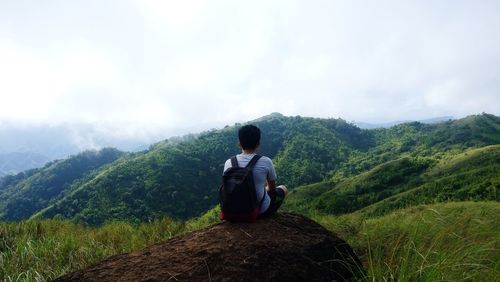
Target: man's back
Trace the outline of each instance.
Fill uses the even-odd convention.
[[[276,186],[276,173],[271,159],[267,157],[257,157],[252,161],[256,154],[260,145],[261,132],[259,128],[254,125],[244,125],[238,131],[238,137],[239,143],[242,153],[236,156],[239,168],[231,169],[226,172],[232,165],[231,158],[225,162],[222,185],[220,189],[221,217],[222,220],[240,221],[252,221],[258,218],[265,218],[273,215],[280,207],[287,193],[287,188],[283,185]],[[248,177],[248,169],[252,169],[252,177]],[[247,209],[246,202],[252,203]],[[255,190],[252,190],[252,183],[253,181]],[[249,168],[245,167],[250,163]],[[233,207],[230,203],[235,203]]]
[[[253,176],[257,197],[260,201],[265,193],[265,189],[267,181],[271,181],[276,180],[276,173],[271,159],[267,157],[263,156],[257,162],[253,168]],[[237,154],[238,165],[241,167],[245,167],[249,162],[256,154],[255,153],[251,154]],[[267,210],[270,204],[270,197],[266,193],[260,209],[260,214]],[[225,163],[224,167],[224,171],[231,167],[231,161],[229,158]]]

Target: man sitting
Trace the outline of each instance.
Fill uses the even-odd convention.
[[[256,156],[260,143],[261,133],[259,128],[253,125],[245,125],[239,129],[238,134],[239,142],[242,152],[234,157],[227,160],[224,166],[224,175],[226,175],[228,170],[235,165],[238,167],[246,167],[251,161],[255,157],[255,160],[250,164],[252,172],[256,197],[260,204],[258,212],[258,218],[262,218],[270,216],[276,212],[283,202],[288,190],[284,185],[276,186],[276,173],[271,159],[265,156]]]

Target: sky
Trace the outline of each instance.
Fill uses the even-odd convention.
[[[401,120],[415,120],[443,116],[461,117],[482,112],[500,115],[500,1],[421,0],[411,1],[338,1],[334,0],[280,1],[164,1],[156,0],[14,1],[0,0],[0,121],[43,124],[79,123],[94,124],[117,134],[169,134],[193,132],[257,118],[275,112],[290,115],[342,118],[349,121],[378,123]]]

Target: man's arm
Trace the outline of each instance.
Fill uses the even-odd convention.
[[[268,166],[267,185],[266,190],[269,191],[275,191],[273,190],[277,187],[276,183],[276,180],[277,178],[275,169],[271,159],[267,159],[269,160]]]
[[[232,166],[231,164],[231,160],[229,159],[227,160],[226,161],[224,165],[223,173]]]
[[[267,185],[266,190],[269,192],[274,190],[275,188],[276,190],[276,180],[267,180]]]

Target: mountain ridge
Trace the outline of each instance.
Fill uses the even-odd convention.
[[[416,122],[427,124],[431,124],[444,122],[456,119],[452,116],[439,116],[441,117],[437,117],[417,120],[406,120],[387,122],[378,123],[360,122],[354,122],[355,125],[363,129],[367,129],[388,128],[397,125],[405,123]]]
[[[97,171],[88,179],[75,180],[70,192],[63,197],[49,200],[51,204],[42,207],[30,215],[35,218],[61,217],[92,225],[99,225],[108,220],[129,220],[136,222],[152,220],[166,215],[181,218],[195,217],[217,204],[216,197],[224,160],[239,150],[236,144],[238,124],[218,130],[211,130],[195,136],[191,135],[179,140],[167,140],[152,145],[149,150],[125,155]],[[263,131],[261,154],[273,157],[280,180],[293,189],[302,185],[318,183],[326,180],[337,181],[368,171],[378,165],[404,157],[414,158],[423,157],[437,158],[460,153],[467,149],[500,143],[500,118],[487,114],[467,117],[463,119],[428,125],[415,122],[395,126],[388,129],[363,130],[341,119],[327,119],[295,117],[286,117],[280,114],[272,114],[254,121]],[[5,195],[5,187],[0,186],[0,196]],[[3,216],[4,220],[15,219]]]

